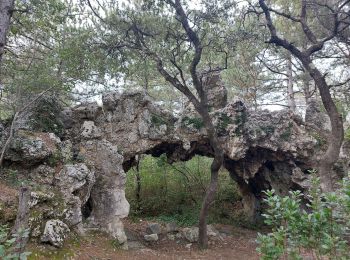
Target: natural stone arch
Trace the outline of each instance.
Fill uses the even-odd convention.
[[[129,205],[125,197],[125,171],[131,166],[136,155],[148,153],[158,157],[165,152],[170,162],[188,160],[197,154],[212,157],[212,151],[200,118],[190,106],[176,116],[157,105],[143,92],[134,91],[122,93],[108,93],[103,95],[103,105],[99,106],[95,103],[84,104],[63,110],[60,116],[64,127],[64,134],[60,139],[51,134],[35,132],[31,129],[17,131],[6,157],[6,165],[14,164],[23,169],[47,190],[52,190],[55,194],[48,194],[38,199],[34,208],[38,212],[42,209],[39,204],[45,205],[54,198],[62,198],[58,204],[52,204],[55,209],[53,214],[48,215],[42,214],[40,219],[31,224],[36,236],[40,236],[42,227],[40,223],[46,220],[59,219],[73,229],[83,230],[82,221],[87,218],[86,228],[96,228],[104,230],[125,244],[126,240],[121,219],[129,214]],[[258,219],[263,190],[273,188],[278,192],[285,193],[290,189],[302,189],[308,186],[308,177],[307,170],[313,167],[313,158],[317,158],[317,140],[305,130],[302,119],[286,110],[275,112],[270,112],[265,110],[251,111],[238,99],[224,106],[216,105],[212,115],[225,155],[225,166],[240,188],[247,217],[252,221]],[[52,159],[56,159],[53,165],[47,163]]]
[[[76,156],[83,159],[96,176],[96,183],[92,189],[91,194],[93,206],[90,218],[90,223],[104,229],[121,241],[125,240],[120,219],[127,216],[129,209],[124,190],[125,178],[125,172],[132,166],[135,155],[144,154],[151,154],[157,157],[166,152],[169,162],[187,160],[196,154],[212,157],[212,152],[206,137],[205,131],[201,126],[199,116],[190,108],[177,117],[158,106],[143,92],[130,92],[122,94],[110,93],[103,95],[103,108],[90,104],[79,106],[65,113],[70,115],[68,119],[67,138],[73,140],[77,151]],[[231,176],[239,185],[243,198],[244,207],[247,215],[252,221],[256,220],[261,200],[261,191],[270,188],[285,192],[291,188],[303,188],[308,177],[303,172],[312,166],[309,159],[312,155],[315,141],[288,111],[280,111],[273,114],[267,111],[249,111],[241,101],[236,101],[212,113],[225,153],[225,166],[229,171]]]

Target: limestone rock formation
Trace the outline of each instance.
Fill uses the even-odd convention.
[[[178,117],[157,105],[144,92],[132,91],[123,93],[113,92],[104,94],[102,98],[103,106],[99,107],[96,103],[87,103],[71,108],[66,108],[59,114],[64,128],[60,138],[52,134],[25,130],[18,130],[6,154],[5,161],[5,170],[20,169],[22,176],[30,181],[36,196],[31,209],[30,226],[33,236],[56,245],[61,243],[54,233],[64,234],[69,228],[82,232],[86,229],[97,229],[106,231],[126,247],[127,238],[124,231],[122,219],[128,216],[130,207],[125,196],[126,171],[135,163],[135,157],[142,154],[151,154],[156,157],[166,153],[169,162],[188,160],[197,154],[208,156],[213,155],[201,118],[189,105]],[[252,221],[258,219],[263,190],[273,188],[280,194],[284,194],[290,189],[307,189],[309,182],[308,170],[314,166],[313,159],[317,154],[317,141],[313,135],[308,133],[298,117],[285,110],[272,113],[266,110],[250,111],[241,100],[236,99],[227,104],[227,97],[218,78],[207,80],[211,90],[209,96],[213,108],[211,115],[225,154],[224,166],[238,185],[241,191],[246,216]],[[190,230],[182,235],[195,242],[196,230]],[[8,129],[0,128],[0,135],[5,136]],[[39,191],[43,192],[46,196],[41,196]]]
[[[49,243],[57,247],[61,247],[65,238],[70,230],[66,224],[59,220],[51,220],[46,222],[44,232],[42,238],[41,236],[41,241],[47,243]]]
[[[150,234],[148,235],[144,235],[144,239],[149,242],[156,241],[159,239],[157,234]]]
[[[146,229],[146,233],[149,234],[157,234],[157,235],[162,233],[162,228],[160,224],[156,223],[149,223]]]
[[[34,164],[42,161],[46,159],[55,154],[58,148],[58,143],[61,141],[52,133],[45,133],[35,132],[24,130],[18,130],[15,135],[10,145],[9,150],[6,155],[5,159],[15,162],[21,162],[27,164]]]
[[[199,228],[197,227],[192,227],[190,228],[183,228],[181,232],[183,234],[184,238],[188,240],[190,242],[197,242],[199,237]]]
[[[80,231],[82,230],[81,223],[82,225],[82,213],[81,209],[83,205],[87,202],[90,197],[91,190],[95,182],[95,177],[93,173],[89,170],[85,164],[79,163],[80,164],[64,165],[62,169],[55,178],[55,185],[59,187],[67,206],[65,214],[66,215],[65,219],[68,224],[75,227]]]

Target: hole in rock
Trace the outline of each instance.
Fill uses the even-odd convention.
[[[197,225],[200,208],[207,188],[210,181],[210,166],[213,159],[208,157],[196,155],[186,161],[182,161],[169,163],[166,154],[157,154],[158,158],[146,154],[139,156],[139,162],[133,162],[131,167],[127,172],[126,193],[126,197],[130,204],[130,211],[129,218],[139,218],[141,219],[150,218],[155,221],[176,222],[181,226],[192,226]],[[223,166],[219,174],[218,188],[216,196],[209,213],[209,223],[236,224],[242,213],[241,195],[237,184],[230,176],[226,169]]]
[[[270,171],[274,171],[275,169],[274,164],[273,166],[273,162],[269,161],[268,160],[265,164],[265,165]]]
[[[93,208],[92,199],[93,198],[89,197],[88,201],[83,205],[81,210],[82,212],[83,220],[84,220],[90,217],[91,213]]]

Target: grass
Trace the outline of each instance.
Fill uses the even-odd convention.
[[[81,246],[81,238],[77,235],[73,233],[72,233],[69,238],[65,241],[63,247],[58,249],[54,247],[44,246],[40,246],[36,244],[35,245],[33,244],[29,245],[28,249],[31,253],[31,254],[28,258],[28,260],[49,259],[55,260],[68,259],[74,259],[76,250]]]

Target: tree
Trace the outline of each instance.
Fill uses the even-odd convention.
[[[13,12],[14,6],[14,0],[4,0],[0,2],[0,63],[1,65],[2,58],[4,51],[6,43],[7,36],[10,25],[10,20]]]
[[[330,92],[330,86],[326,80],[326,76],[321,71],[313,62],[315,54],[323,50],[326,43],[335,39],[346,29],[348,25],[349,15],[346,11],[346,7],[350,1],[332,1],[332,3],[328,3],[324,1],[313,1],[301,0],[300,5],[300,13],[296,16],[290,13],[286,13],[278,9],[274,9],[263,0],[259,0],[259,5],[265,18],[267,27],[270,34],[270,38],[268,42],[281,47],[288,51],[301,62],[304,68],[310,75],[319,91],[322,102],[330,119],[331,125],[331,132],[323,134],[327,139],[328,146],[326,151],[318,163],[319,174],[321,179],[321,186],[324,191],[328,191],[333,190],[333,183],[331,175],[331,168],[338,159],[340,150],[344,137],[344,133],[342,116],[338,111]],[[278,16],[300,25],[300,29],[307,40],[307,48],[303,49],[299,47],[294,43],[279,34],[273,19],[273,15]],[[312,14],[317,16],[317,12],[325,12],[327,18],[331,21],[326,25],[330,28],[324,28],[322,32],[317,34],[314,29],[308,23],[308,17]],[[319,128],[318,132],[322,132]]]
[[[14,4],[14,0],[5,0],[0,2],[0,99],[1,101],[3,85],[2,82],[2,72],[1,68],[2,64],[2,58],[4,53],[7,37],[8,32],[10,25],[10,20],[13,12]]]
[[[157,71],[166,81],[171,86],[184,94],[193,105],[195,109],[202,118],[212,150],[214,159],[211,165],[211,180],[202,204],[199,219],[199,244],[203,249],[208,246],[206,219],[210,205],[214,198],[218,183],[218,172],[223,163],[223,150],[210,114],[207,94],[204,85],[204,77],[209,74],[223,70],[226,66],[228,52],[225,47],[226,33],[225,29],[219,24],[220,16],[227,12],[232,5],[218,5],[207,2],[202,3],[203,9],[189,11],[190,8],[179,0],[165,0],[161,1],[140,1],[135,5],[118,9],[114,9],[107,13],[106,17],[99,15],[88,0],[89,5],[101,22],[100,26],[105,27],[101,30],[105,33],[103,41],[110,57],[120,60],[121,55],[129,57],[136,54],[146,58],[153,63]]]

